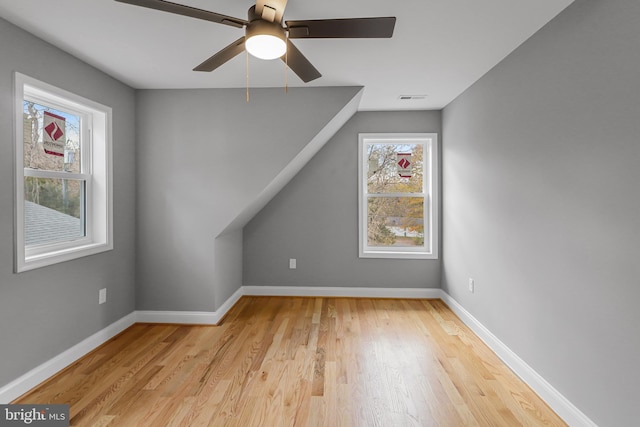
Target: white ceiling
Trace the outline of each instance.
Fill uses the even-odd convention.
[[[288,86],[337,86],[354,85],[366,87],[359,110],[439,109],[445,106],[574,0],[321,0],[289,0],[284,20],[389,16],[398,17],[392,39],[314,39],[294,40],[295,44],[324,76],[306,85],[293,73],[289,71]],[[215,88],[246,87],[245,56],[241,54],[211,73],[193,72],[192,68],[245,33],[241,29],[107,0],[0,0],[0,16],[135,88]],[[249,87],[285,87],[285,67],[281,60],[263,61],[249,57]],[[244,19],[252,0],[172,0],[176,2]],[[427,95],[425,99],[404,101],[398,99],[400,95]]]

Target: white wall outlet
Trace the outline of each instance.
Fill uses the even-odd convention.
[[[292,258],[289,261],[289,268],[291,269],[295,269],[297,268],[297,264],[296,259]]]
[[[105,288],[99,290],[99,304],[103,304],[106,303],[107,295],[107,289]]]
[[[475,289],[475,282],[473,278],[469,278],[468,284],[469,290],[472,293],[474,293]]]

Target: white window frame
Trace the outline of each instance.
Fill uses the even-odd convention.
[[[78,258],[95,254],[113,249],[112,169],[112,109],[96,102],[17,72],[14,73],[15,124],[14,134],[15,144],[15,180],[14,193],[15,218],[14,222],[15,270],[21,272]],[[85,181],[85,210],[83,218],[86,232],[84,237],[70,241],[25,246],[25,223],[24,184],[25,176],[38,177],[77,179]],[[24,167],[23,104],[25,97],[41,104],[76,113],[83,121],[81,158],[82,172],[78,173],[33,170]]]
[[[359,133],[358,160],[359,254],[360,258],[387,258],[410,259],[437,259],[439,243],[439,225],[438,218],[439,208],[438,191],[439,187],[438,156],[438,135],[434,133]],[[423,193],[411,193],[424,198],[425,227],[424,245],[416,247],[381,247],[369,246],[367,235],[368,184],[367,186],[368,166],[366,144],[397,144],[399,143],[416,144],[424,144],[423,158]],[[383,197],[405,197],[407,193],[398,194],[388,193]]]

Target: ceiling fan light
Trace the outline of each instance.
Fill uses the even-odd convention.
[[[286,41],[286,36],[285,29],[277,22],[270,22],[250,15],[250,21],[246,28],[245,49],[252,55],[258,58],[269,60],[282,57],[285,53],[287,48]],[[252,7],[250,13],[255,9]]]
[[[269,60],[280,58],[286,53],[286,44],[283,38],[270,34],[257,34],[248,38],[245,43],[245,47],[250,54],[260,59]]]

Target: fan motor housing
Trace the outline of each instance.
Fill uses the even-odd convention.
[[[255,5],[248,9],[248,20],[249,22],[246,27],[246,37],[248,38],[254,35],[263,34],[273,35],[280,38],[285,38],[285,31],[280,22],[271,22],[262,18],[262,16],[256,13],[256,8]]]
[[[246,28],[246,38],[248,39],[253,36],[258,35],[272,35],[279,38],[283,40],[286,38],[285,29],[279,24],[266,21],[260,18],[256,19],[258,20],[250,21]]]

